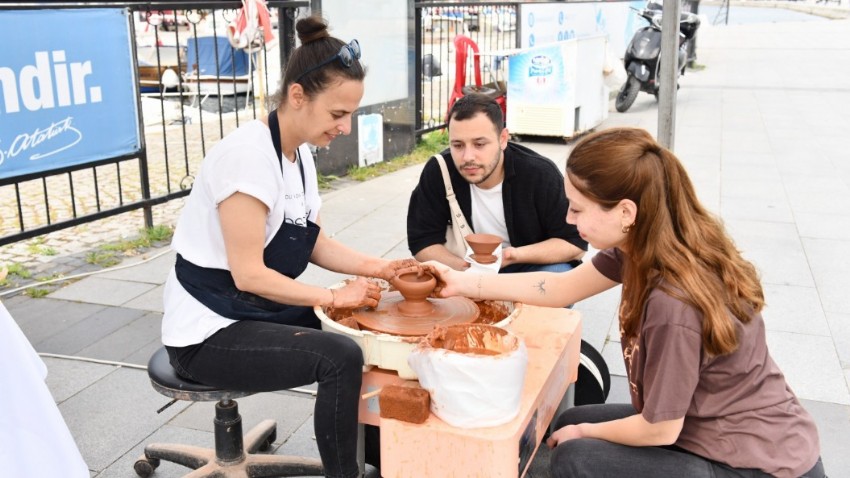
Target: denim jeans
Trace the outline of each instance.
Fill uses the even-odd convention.
[[[701,478],[769,478],[773,476],[756,469],[737,469],[699,456],[674,446],[663,446],[633,447],[590,438],[581,438],[562,443],[551,452],[550,469],[552,478],[595,477],[620,477],[649,478],[678,477]],[[601,404],[578,406],[567,410],[556,419],[555,430],[571,424],[604,422],[635,415],[636,411],[631,404]],[[826,478],[820,458],[816,464],[803,478]]]
[[[574,268],[570,263],[537,264],[516,263],[518,264],[512,264],[501,269],[499,273],[510,273],[533,272],[565,272]]]
[[[318,382],[314,413],[314,427],[318,448],[327,477],[359,477],[359,469],[356,459],[359,397],[362,377],[363,356],[360,347],[348,337],[311,328],[256,321],[239,321],[217,332],[200,344],[183,347],[167,347],[172,364],[180,375],[198,382],[225,389],[255,392],[282,390]]]

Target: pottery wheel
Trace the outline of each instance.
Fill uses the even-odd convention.
[[[362,327],[375,331],[392,335],[415,336],[423,336],[429,333],[435,325],[447,326],[451,325],[471,323],[477,319],[479,314],[478,306],[471,300],[463,297],[456,297],[437,299],[428,299],[433,306],[433,310],[429,315],[416,317],[404,316],[398,309],[398,304],[405,300],[398,291],[384,293],[378,307],[374,309],[358,309],[354,311],[353,317]]]

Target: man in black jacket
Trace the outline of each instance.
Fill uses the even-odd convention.
[[[448,128],[450,148],[442,152],[458,202],[468,223],[475,232],[495,234],[503,239],[501,272],[522,272],[540,270],[562,272],[576,266],[587,249],[587,243],[580,236],[575,227],[566,223],[567,205],[562,174],[552,161],[523,146],[508,141],[508,131],[503,126],[502,110],[495,101],[484,95],[470,93],[455,102],[449,115]],[[452,222],[442,174],[436,159],[432,158],[425,165],[418,184],[411,195],[407,220],[408,245],[412,254],[420,261],[436,260],[459,270],[470,267],[464,259],[453,254],[444,246],[447,226]]]

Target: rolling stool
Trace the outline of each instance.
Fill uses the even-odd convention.
[[[254,452],[269,450],[276,437],[276,422],[267,418],[245,435],[243,444],[241,420],[235,398],[251,395],[251,392],[228,391],[190,381],[178,376],[175,370],[170,366],[167,350],[163,347],[153,354],[148,365],[148,372],[153,388],[158,392],[175,400],[200,401],[218,401],[215,407],[216,415],[214,422],[215,450],[186,445],[153,443],[146,446],[144,453],[134,464],[134,469],[140,477],[149,477],[163,460],[179,464],[197,470],[185,476],[194,478],[215,477],[219,478],[240,477],[323,476],[323,468],[319,460],[291,456],[258,454]]]

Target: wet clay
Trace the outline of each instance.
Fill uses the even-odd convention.
[[[491,255],[502,241],[501,237],[491,234],[474,233],[465,236],[465,240],[476,255],[480,256]]]
[[[390,282],[401,294],[405,299],[397,303],[398,312],[405,317],[418,317],[434,314],[434,304],[427,299],[437,284],[436,279],[430,274],[406,273],[393,278]]]
[[[359,324],[357,322],[352,316],[348,316],[341,319],[337,321],[340,325],[356,330],[360,330]],[[349,310],[350,313],[350,309]]]
[[[505,319],[510,313],[508,306],[503,303],[499,303],[490,301],[475,302],[479,309],[479,316],[476,323],[487,324],[495,324]]]
[[[361,308],[353,310],[351,316],[359,324],[360,328],[393,335],[410,336],[422,336],[428,334],[437,325],[447,326],[474,322],[478,318],[479,310],[475,303],[469,299],[461,297],[455,297],[443,299],[426,299],[432,309],[428,315],[414,316],[407,316],[398,306],[406,301],[399,292],[388,292],[384,294],[376,309]]]
[[[479,355],[498,355],[500,352],[496,350],[492,350],[478,347],[469,347],[457,346],[452,350],[459,353],[465,353]]]
[[[495,324],[502,321],[511,313],[509,307],[505,303],[490,301],[473,302],[479,311],[476,319],[469,322],[480,324]],[[358,330],[365,329],[353,317],[356,309],[331,308],[327,308],[324,313],[332,320],[346,327]],[[384,292],[383,296],[385,300],[391,293]],[[423,333],[418,335],[424,335],[432,331],[430,328]],[[395,320],[407,320],[402,317]]]
[[[430,394],[424,389],[417,387],[399,386],[391,385],[383,388],[379,395],[379,399],[380,417],[395,419],[418,424],[425,422],[430,414]]]
[[[516,337],[504,330],[495,326],[479,324],[467,324],[445,327],[437,326],[423,341],[421,346],[429,346],[435,348],[440,348],[461,353],[468,353],[480,355],[497,355],[515,350],[519,346]]]

